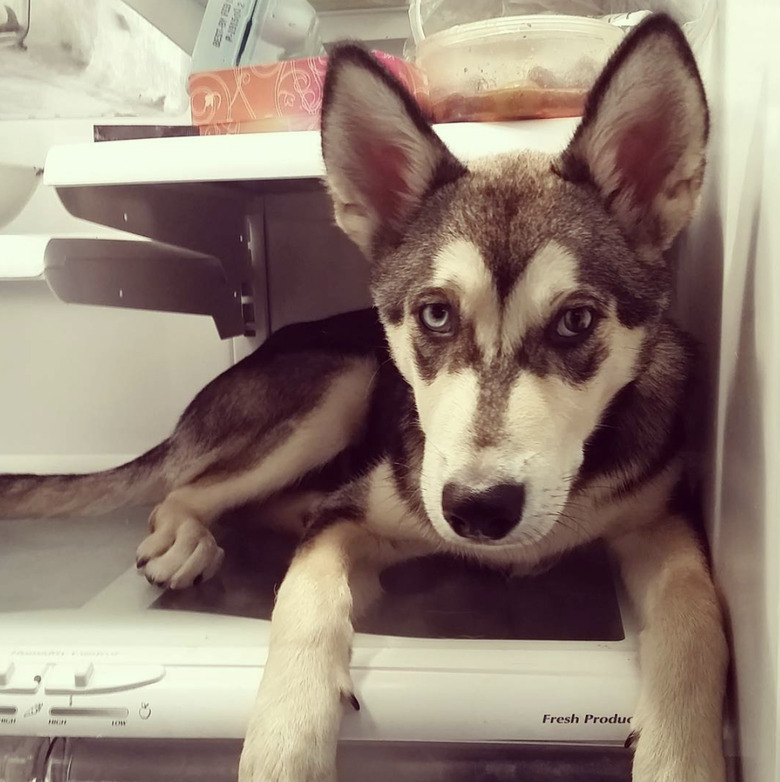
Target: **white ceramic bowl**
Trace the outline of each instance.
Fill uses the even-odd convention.
[[[31,166],[23,166],[0,163],[0,229],[12,221],[22,210],[34,193],[41,179],[41,170]]]

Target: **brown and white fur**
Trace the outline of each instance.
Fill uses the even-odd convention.
[[[209,529],[227,508],[263,500],[268,521],[301,525],[303,540],[277,595],[268,662],[248,729],[240,770],[240,782],[331,782],[342,708],[355,701],[349,671],[354,616],[369,606],[381,568],[405,558],[441,550],[499,566],[532,569],[587,541],[602,537],[614,552],[641,620],[642,689],[635,717],[634,782],[724,782],[721,726],[727,653],[718,601],[701,546],[676,498],[682,476],[681,449],[692,353],[688,340],[668,318],[673,272],[663,254],[691,218],[703,177],[708,120],[704,91],[688,44],[672,20],[656,15],[635,30],[612,57],[588,99],[583,120],[563,155],[513,154],[466,166],[449,153],[404,89],[362,50],[349,44],[334,51],[327,76],[323,117],[323,153],[337,221],[368,257],[376,309],[283,329],[251,356],[208,385],[191,404],[168,440],[130,465],[92,476],[0,476],[0,516],[54,515],[77,511],[100,511],[128,502],[157,502],[137,562],[152,582],[179,589],[215,574],[223,556]]]

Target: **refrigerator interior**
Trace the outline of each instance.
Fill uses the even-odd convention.
[[[765,782],[780,776],[780,705],[778,698],[780,595],[780,498],[774,478],[780,470],[780,360],[780,273],[773,263],[780,247],[780,193],[774,172],[780,167],[780,57],[774,36],[780,28],[780,6],[773,0],[721,0],[712,34],[698,52],[712,107],[712,140],[706,189],[695,222],[679,243],[679,316],[705,346],[710,396],[703,401],[704,499],[715,573],[726,603],[734,658],[732,699],[734,734],[744,782]],[[4,277],[12,240],[46,237],[133,239],[132,224],[109,227],[68,214],[53,186],[38,183],[21,213],[0,230],[0,354],[4,374],[0,390],[0,471],[88,470],[112,466],[145,451],[167,435],[184,406],[206,382],[259,344],[269,331],[296,320],[322,316],[367,304],[366,269],[354,248],[333,228],[326,200],[313,181],[266,186],[213,183],[214,193],[241,199],[254,240],[245,258],[255,279],[254,335],[221,339],[213,320],[202,315],[62,303],[42,280],[43,253],[30,249],[24,270]],[[67,547],[67,534],[42,525],[33,532],[0,526],[1,611],[52,607],[53,594],[77,603],[81,595],[62,592],[56,569],[17,558],[2,561],[11,535],[43,538],[55,558]],[[92,116],[30,120],[11,118],[0,122],[0,163],[42,169],[51,146],[91,141]],[[242,590],[247,575],[230,568],[224,576],[229,589],[217,598],[206,591],[205,601],[235,615],[260,615],[268,606],[273,582],[266,583],[264,599]],[[130,561],[144,521],[141,514],[121,524],[120,544],[108,546],[92,592],[101,590],[123,571],[122,545]],[[441,617],[442,606],[457,604],[469,615],[461,593],[446,594],[446,579],[422,586],[444,635],[455,634],[453,617]],[[401,609],[411,597],[399,593],[385,617],[407,617],[397,634],[414,635],[414,615]],[[156,610],[196,608],[192,595],[160,596]],[[485,591],[504,588],[479,574],[466,574],[460,588],[470,593],[468,578],[476,578]],[[543,615],[544,596],[530,591],[525,605]],[[614,633],[615,612],[606,612],[596,633]],[[58,751],[78,753],[78,745],[63,745]],[[498,623],[506,628],[507,612],[498,611]],[[97,779],[92,770],[72,779]],[[616,760],[616,774],[625,772],[624,760]],[[534,632],[524,613],[525,635]],[[99,752],[123,751],[117,744]],[[166,121],[187,121],[184,113]]]

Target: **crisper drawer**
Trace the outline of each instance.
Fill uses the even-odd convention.
[[[339,751],[339,782],[487,782],[628,782],[630,778],[630,752],[619,748],[515,744],[382,743],[355,742],[341,744]],[[0,738],[0,777],[8,782],[30,782],[44,779],[48,782],[198,782],[236,782],[241,744],[237,741],[205,740],[175,741],[165,740],[55,739],[50,746],[46,740],[10,745]],[[16,763],[11,755],[16,752]]]

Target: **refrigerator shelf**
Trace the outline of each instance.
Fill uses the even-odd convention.
[[[270,133],[215,136],[201,136],[55,145],[47,155],[44,177],[45,184],[59,188],[100,185],[265,180],[289,180],[321,177],[324,173],[320,147],[320,134],[316,131]],[[454,123],[435,126],[435,130],[456,156],[468,160],[499,153],[531,149],[554,152],[562,148],[580,119],[576,118],[504,123]]]

